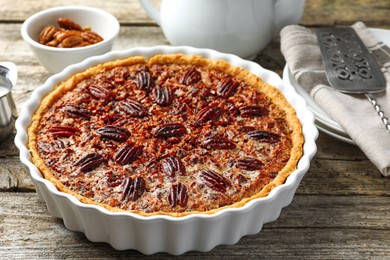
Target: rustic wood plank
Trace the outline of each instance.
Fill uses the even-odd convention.
[[[367,259],[388,259],[389,241],[388,230],[377,230],[347,229],[343,230],[330,228],[325,230],[317,229],[290,229],[276,230],[264,229],[259,235],[243,237],[236,245],[224,245],[218,246],[209,252],[189,252],[177,257],[162,253],[155,254],[151,256],[144,255],[135,250],[117,251],[104,243],[89,243],[82,234],[70,234],[66,232],[58,238],[58,229],[48,228],[40,235],[47,236],[51,240],[34,239],[29,236],[16,240],[13,244],[1,246],[0,258],[5,259],[103,259],[126,259],[130,258],[139,259],[245,259]]]
[[[102,1],[90,0],[85,0],[81,2],[77,0],[61,0],[55,1],[29,0],[28,4],[23,0],[15,0],[11,1],[7,0],[0,0],[0,12],[2,15],[2,20],[6,21],[21,22],[23,21],[33,14],[46,9],[59,6],[72,5],[79,5],[99,8],[108,12],[115,16],[121,23],[133,23],[138,24],[151,23],[152,21],[148,18],[146,13],[137,0],[129,0],[125,1],[119,0]]]
[[[386,0],[345,0],[341,2],[326,0],[306,0],[306,4],[303,16],[300,23],[307,26],[340,25],[350,25],[352,21],[362,20],[370,26],[390,28],[390,18],[388,14],[390,9],[390,2]],[[123,24],[155,24],[152,20],[148,18],[147,14],[137,0],[131,0],[125,1],[119,0],[105,1],[85,0],[80,4],[82,5],[100,8],[111,13]],[[2,20],[16,22],[21,22],[38,11],[57,6],[70,5],[80,5],[79,0],[66,0],[50,1],[30,0],[27,6],[24,0],[15,0],[11,1],[5,0],[0,0],[0,13],[2,13]],[[155,0],[157,6],[160,0]]]
[[[36,191],[28,171],[21,163],[18,157],[11,157],[13,158],[8,158],[0,160],[0,191]]]
[[[386,196],[390,195],[390,185],[388,178],[384,178],[380,173],[375,166],[371,164],[368,160],[356,161],[334,160],[323,160],[315,158],[311,163],[311,167],[304,177],[297,191],[297,194],[307,194],[350,195]]]
[[[389,14],[390,8],[390,1],[386,0],[345,0],[341,1],[327,0],[307,0],[303,16],[300,23],[306,26],[325,26],[346,25],[350,25],[356,21],[362,21],[371,27],[375,27],[390,28],[390,18]]]
[[[384,178],[358,147],[344,143],[321,132],[317,141],[318,151],[299,187],[291,205],[282,210],[281,216],[277,221],[266,224],[260,233],[242,238],[236,245],[226,246],[219,246],[207,253],[189,252],[180,257],[186,259],[206,258],[239,259],[243,258],[258,259],[282,258],[287,259],[367,259],[372,258],[387,259],[390,255],[390,205],[390,183],[388,178]],[[28,172],[19,161],[18,152],[11,137],[0,144],[0,259],[56,259],[61,258],[82,259],[134,258],[139,259],[147,257],[134,250],[117,251],[104,243],[93,243],[88,241],[84,234],[67,230],[60,219],[52,217],[48,214],[45,205],[37,196]],[[50,75],[38,62],[19,34],[22,21],[37,11],[55,6],[79,4],[78,0],[64,0],[48,1],[0,0],[0,61],[15,61],[19,71],[19,81],[13,92],[19,110],[24,101],[30,97],[32,91],[43,83]],[[386,0],[347,0],[343,1],[323,0],[307,0],[301,24],[311,27],[339,25],[348,25],[360,19],[372,27],[390,28],[390,2]],[[121,24],[120,34],[114,46],[115,50],[126,49],[133,47],[168,44],[161,30],[145,13],[137,0],[120,0],[106,1],[84,0],[81,5],[94,6],[105,10],[117,17]],[[255,59],[260,65],[281,75],[285,62],[280,52],[278,38]],[[156,259],[166,258],[171,259],[178,258],[165,254],[157,254],[147,258]]]
[[[390,216],[388,212],[390,208],[390,198],[357,197],[353,199],[348,196],[296,196],[292,204],[283,210],[280,218],[276,221],[265,225],[260,233],[242,238],[236,245],[217,247],[209,253],[190,252],[183,255],[182,258],[189,258],[200,257],[209,259],[217,257],[229,258],[244,257],[282,257],[287,255],[299,258],[307,256],[314,259],[319,259],[325,256],[330,259],[349,257],[386,256],[390,249]],[[44,205],[34,193],[2,193],[0,199],[2,205],[8,205],[0,209],[2,227],[0,229],[0,259],[51,258],[73,258],[100,259],[114,257],[144,257],[139,252],[131,250],[123,251],[116,251],[107,244],[89,242],[82,233],[68,231],[62,224],[62,220],[49,216]],[[157,254],[153,257],[168,256],[165,254]]]

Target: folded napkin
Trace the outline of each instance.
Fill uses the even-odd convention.
[[[331,87],[326,77],[316,36],[312,31],[307,28],[296,25],[291,25],[283,28],[280,34],[281,38],[281,50],[285,58],[291,73],[299,84],[305,88],[310,94],[314,101],[322,107],[327,112],[330,117],[341,125],[352,139],[361,149],[384,176],[390,176],[390,134],[386,129],[380,118],[372,105],[364,95],[356,95],[343,94]],[[358,22],[351,26],[353,27],[381,67],[387,82],[386,91],[374,94],[385,115],[390,119],[390,48],[377,39],[362,22]]]

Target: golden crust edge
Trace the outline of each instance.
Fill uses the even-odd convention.
[[[238,208],[242,207],[252,200],[266,196],[270,193],[272,189],[284,183],[289,176],[297,169],[297,165],[303,154],[303,148],[304,140],[301,125],[294,108],[290,104],[282,93],[275,87],[263,82],[260,78],[248,71],[239,67],[234,66],[223,60],[210,60],[201,56],[180,54],[158,54],[146,59],[141,56],[134,56],[122,59],[111,61],[96,65],[74,75],[59,84],[47,95],[43,99],[32,118],[32,122],[28,130],[28,147],[31,155],[32,161],[41,172],[44,178],[48,180],[55,185],[58,190],[69,194],[75,197],[81,202],[87,204],[91,204],[100,206],[112,212],[126,212],[135,214],[146,217],[151,216],[162,215],[176,217],[182,217],[197,214],[210,215],[229,208]],[[144,63],[151,65],[165,63],[187,64],[189,63],[202,66],[206,65],[216,69],[222,70],[230,74],[255,86],[261,91],[269,96],[273,102],[285,111],[291,133],[291,137],[293,146],[291,152],[291,157],[284,167],[273,181],[268,184],[258,193],[235,203],[215,209],[206,211],[176,212],[166,212],[162,211],[147,213],[137,210],[129,210],[121,209],[96,202],[88,198],[74,192],[65,187],[60,181],[56,179],[40,157],[36,149],[36,137],[35,132],[38,127],[39,121],[42,115],[51,104],[65,91],[71,90],[76,83],[92,75],[108,69],[120,66]]]

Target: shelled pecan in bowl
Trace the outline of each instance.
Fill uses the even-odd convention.
[[[79,24],[72,20],[68,18],[60,18],[56,19],[59,27],[52,25],[48,25],[44,27],[40,33],[39,38],[39,43],[49,46],[53,47],[64,48],[73,48],[82,47],[97,43],[103,41],[103,38],[89,27],[83,27]]]

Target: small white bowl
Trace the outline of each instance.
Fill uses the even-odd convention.
[[[54,73],[59,72],[66,67],[72,64],[80,62],[89,57],[103,54],[111,50],[115,39],[119,33],[120,26],[118,21],[114,16],[107,12],[96,8],[81,6],[62,6],[44,10],[33,15],[24,21],[21,30],[22,37],[26,41],[37,58],[40,62],[49,72]],[[104,40],[98,43],[83,47],[75,48],[60,48],[47,46],[39,43],[39,34],[44,27],[51,24],[57,26],[57,19],[61,17],[71,19],[83,27],[87,26],[92,28],[92,30],[100,35]]]
[[[301,180],[309,168],[310,162],[316,151],[315,141],[318,135],[318,131],[314,124],[314,115],[307,109],[305,100],[295,92],[294,87],[285,82],[275,73],[265,69],[256,63],[242,59],[234,55],[221,53],[213,50],[188,47],[156,46],[152,47],[141,47],[119,51],[113,51],[104,55],[89,58],[78,64],[70,66],[61,72],[51,77],[40,87],[34,90],[29,100],[23,104],[22,110],[16,122],[17,134],[14,141],[20,152],[20,160],[29,170],[38,194],[46,203],[49,212],[53,216],[62,218],[66,227],[71,230],[83,232],[89,240],[97,242],[106,242],[116,249],[121,250],[134,249],[146,254],[153,254],[159,252],[166,252],[177,255],[193,250],[200,251],[208,251],[221,244],[236,244],[242,236],[258,233],[262,228],[263,224],[277,219],[283,207],[289,205]],[[212,60],[224,60],[235,66],[243,68],[257,75],[266,82],[278,88],[295,109],[302,126],[305,142],[303,147],[304,153],[298,164],[297,168],[287,179],[285,183],[275,188],[265,197],[252,200],[240,208],[229,208],[221,210],[213,214],[196,214],[180,217],[158,215],[147,217],[128,212],[116,212],[110,211],[100,206],[82,203],[76,197],[60,191],[48,180],[44,178],[38,169],[31,161],[31,156],[27,147],[28,138],[27,130],[31,123],[32,117],[43,97],[58,84],[75,74],[97,64],[128,57],[141,55],[147,58],[157,54],[171,54],[182,53],[188,55],[199,55]]]

